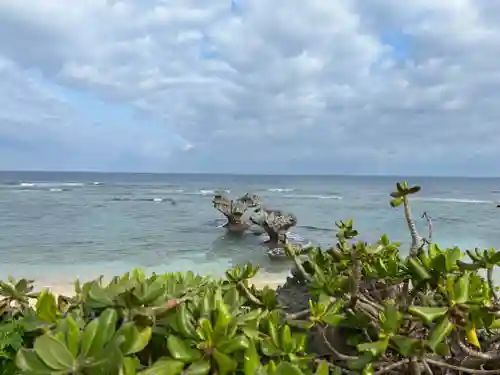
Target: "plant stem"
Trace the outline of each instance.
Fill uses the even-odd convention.
[[[493,280],[493,267],[491,267],[487,269],[487,277],[488,285],[492,294],[493,298],[495,303],[498,303],[498,300],[499,298],[497,293],[495,287]]]
[[[424,360],[430,364],[443,368],[460,372],[477,375],[495,375],[500,374],[500,369],[486,370],[477,369],[473,369],[465,367],[452,365],[445,362],[440,361],[431,359],[426,357]]]
[[[417,252],[421,245],[422,240],[418,233],[411,211],[410,205],[407,196],[403,196],[403,201],[404,211],[407,224],[411,234],[412,242],[409,255],[413,257],[417,255]]]
[[[262,306],[263,304],[258,298],[251,293],[251,292],[243,282],[244,281],[240,281],[239,283],[238,281],[238,287],[239,285],[249,300],[255,304]]]
[[[408,363],[409,361],[409,359],[404,359],[394,363],[382,368],[374,373],[374,375],[381,375],[391,371]]]

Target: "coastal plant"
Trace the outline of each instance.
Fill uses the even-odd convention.
[[[392,244],[385,235],[373,245],[354,240],[357,235],[351,221],[336,223],[339,230],[337,245],[327,251],[311,250],[304,264],[298,262],[296,249],[291,246],[287,248],[287,253],[294,261],[301,277],[306,282],[311,296],[331,303],[319,309],[311,304],[306,321],[318,323],[323,331],[329,326],[349,328],[349,337],[343,337],[347,347],[351,346],[355,354],[340,353],[325,337],[325,344],[331,351],[336,365],[342,367],[344,371],[361,371],[366,374],[374,373],[379,374],[393,372],[416,374],[464,373],[481,374],[500,373],[500,357],[498,349],[498,330],[500,326],[500,311],[492,278],[493,268],[500,263],[500,253],[494,250],[462,252],[458,247],[442,249],[437,245],[429,242],[425,244],[416,231],[408,196],[419,191],[420,187],[410,187],[405,183],[398,183],[396,192],[392,193],[391,206],[396,207],[403,204],[412,239],[409,256],[402,259],[397,242]],[[480,270],[487,270],[487,279],[482,277]],[[463,261],[466,254],[470,259],[470,263]],[[323,314],[318,318],[318,310]]]
[[[411,196],[419,192],[420,188],[401,181],[389,200],[392,207],[402,206],[412,241],[408,250],[384,235],[372,244],[361,241],[353,220],[336,221],[336,243],[329,249],[311,248],[304,254],[304,249],[289,244],[283,249],[294,265],[292,275],[282,288],[255,288],[252,281],[260,269],[249,264],[236,266],[227,270],[222,278],[203,277],[190,273],[146,274],[138,269],[105,282],[102,278],[84,283],[75,282],[74,296],[56,296],[46,289],[33,294],[33,281],[12,279],[0,285],[1,306],[0,325],[0,373],[7,375],[231,375],[236,375],[423,374],[500,374],[500,305],[493,277],[495,268],[500,265],[500,252],[495,250],[444,248],[432,242],[431,229],[428,238],[421,238],[417,231],[410,204]]]

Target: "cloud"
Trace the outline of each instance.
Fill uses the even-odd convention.
[[[500,5],[484,0],[423,0],[409,4],[393,0],[288,1],[280,4],[262,0],[74,1],[70,8],[64,0],[7,0],[0,3],[0,76],[0,108],[10,108],[0,115],[0,150],[11,153],[1,167],[79,168],[222,172],[499,174],[500,128],[495,124],[500,114],[496,98],[500,85],[500,65],[495,61],[500,51]],[[72,155],[62,163],[57,161],[62,154]],[[54,156],[40,157],[49,148]]]

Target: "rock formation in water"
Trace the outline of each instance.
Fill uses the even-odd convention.
[[[252,223],[249,220],[249,215],[245,215],[249,209],[258,209],[260,202],[260,198],[256,195],[248,193],[237,199],[233,200],[224,193],[219,191],[215,193],[213,200],[212,199],[213,206],[227,218],[227,222],[222,226],[226,228],[231,232],[238,233],[242,233],[249,228]]]
[[[266,242],[270,247],[277,248],[282,248],[287,242],[287,233],[289,229],[297,224],[297,218],[292,213],[284,213],[279,210],[274,210],[262,209],[256,211],[256,214],[251,216],[250,220],[254,223],[261,226],[270,238]]]

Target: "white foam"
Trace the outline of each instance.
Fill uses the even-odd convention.
[[[35,182],[37,183],[29,182],[22,182],[18,185],[21,187],[38,187],[42,188],[59,187],[78,187],[85,186],[85,184],[83,183],[69,182],[59,182],[61,183],[55,182]]]
[[[321,195],[301,194],[289,194],[287,195],[283,195],[283,197],[297,199],[323,199],[336,200],[340,200],[344,199],[340,196],[336,195]]]
[[[292,188],[269,188],[271,189],[267,189],[267,191],[272,192],[291,192],[295,190]]]
[[[154,198],[153,201],[156,202],[163,202],[163,198]]]
[[[416,200],[432,202],[455,203],[477,204],[491,204],[495,202],[488,200],[469,199],[457,198],[439,198],[427,197],[429,198],[423,197],[416,197],[411,199]]]
[[[202,189],[198,191],[198,194],[200,194],[204,196],[208,195],[212,195],[215,194],[216,191],[211,189]],[[223,191],[227,193],[229,193],[232,191],[228,190],[217,190],[219,191]]]
[[[60,188],[52,188],[50,189],[49,190],[49,191],[54,192],[60,192],[64,190]]]

